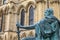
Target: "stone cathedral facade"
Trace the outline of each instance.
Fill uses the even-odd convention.
[[[22,26],[27,25],[27,26],[33,24],[35,24],[36,23],[44,17],[43,12],[44,14],[44,11],[47,7],[47,0],[0,0],[0,40],[17,40],[18,39],[16,31],[17,31],[16,24],[18,20],[19,22]],[[60,21],[60,0],[49,0],[49,7],[53,9],[54,10],[54,14]],[[35,35],[34,36],[35,32],[34,30],[27,30],[25,31],[21,31],[20,35],[20,39],[25,37],[32,36],[34,37]]]

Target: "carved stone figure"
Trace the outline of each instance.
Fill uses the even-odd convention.
[[[22,39],[25,40],[59,40],[59,25],[60,23],[58,19],[54,16],[53,15],[53,10],[50,8],[49,8],[46,10],[45,11],[44,15],[45,17],[37,23],[33,25],[27,26],[22,26],[18,23],[17,22],[16,26],[24,29],[29,30],[35,29],[35,37],[27,37]]]

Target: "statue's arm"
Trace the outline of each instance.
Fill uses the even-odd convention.
[[[27,26],[23,26],[18,23],[20,22],[17,22],[16,26],[23,29],[31,30],[32,29],[36,29],[34,28],[38,26],[35,25],[40,24],[40,21],[32,25]]]
[[[31,29],[35,29],[35,25],[25,26],[19,25],[21,24],[16,24],[17,27],[29,30]]]

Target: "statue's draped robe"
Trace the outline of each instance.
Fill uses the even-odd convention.
[[[50,16],[46,17],[38,23],[39,31],[38,30],[39,34],[37,34],[38,36],[36,40],[39,40],[37,39],[42,40],[59,40],[59,24],[60,24],[58,19],[56,17],[52,16],[48,17]],[[37,27],[37,29],[38,29],[38,28]],[[37,31],[36,30],[36,32],[37,32]]]

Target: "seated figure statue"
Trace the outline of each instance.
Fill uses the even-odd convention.
[[[28,30],[36,29],[35,30],[35,37],[28,37],[21,39],[24,40],[59,40],[59,30],[60,26],[59,28],[60,24],[59,26],[60,23],[58,19],[54,16],[53,15],[53,10],[51,8],[47,8],[49,9],[45,10],[44,16],[46,16],[44,18],[35,24],[33,25],[25,26],[21,26],[18,22],[16,25],[17,27],[22,28]]]

